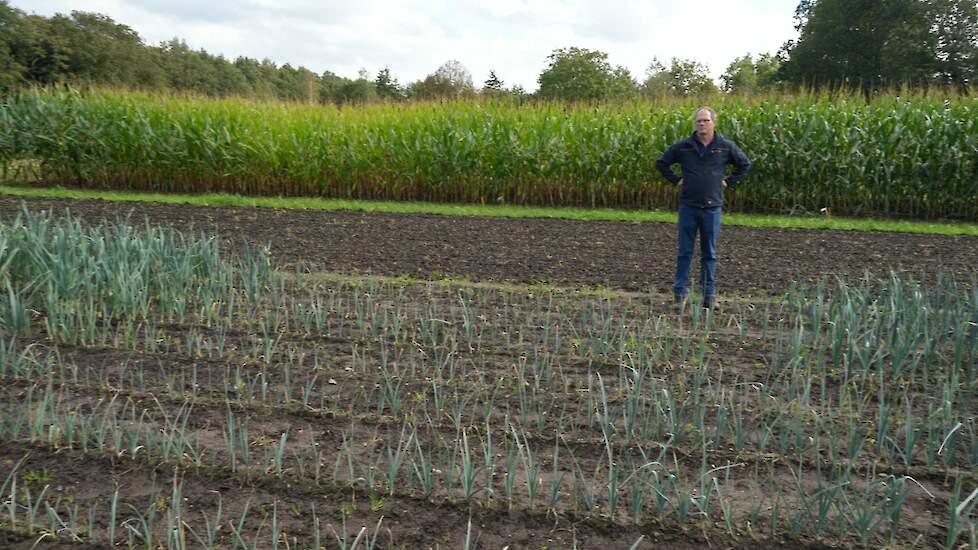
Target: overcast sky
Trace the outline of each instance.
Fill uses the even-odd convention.
[[[576,46],[606,52],[612,65],[623,65],[640,81],[654,56],[668,65],[672,57],[691,58],[708,65],[712,77],[718,78],[734,58],[747,54],[775,53],[785,41],[797,37],[792,23],[797,0],[469,0],[446,1],[317,0],[12,0],[10,4],[26,12],[47,16],[79,10],[101,13],[136,30],[148,45],[177,37],[185,40],[190,47],[230,58],[243,56],[302,66],[321,74],[326,69],[345,77],[355,77],[360,69],[366,69],[371,78],[386,65],[403,85],[423,78],[447,60],[456,59],[468,68],[479,88],[492,68],[507,87],[518,83],[529,91],[537,90],[537,76],[547,67],[547,56],[556,48]]]

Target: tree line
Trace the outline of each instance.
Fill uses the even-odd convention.
[[[308,102],[341,103],[451,99],[481,96],[583,101],[670,96],[698,96],[716,93],[751,94],[803,87],[871,91],[898,86],[952,86],[968,90],[978,77],[978,4],[973,0],[801,0],[794,15],[798,38],[785,44],[777,53],[747,54],[735,59],[726,69],[717,88],[706,65],[692,59],[651,60],[643,76],[637,78],[625,67],[612,65],[605,52],[575,47],[554,49],[538,79],[539,89],[531,95],[519,85],[508,86],[493,69],[478,89],[470,72],[457,60],[449,60],[423,79],[402,85],[387,66],[372,77],[363,69],[356,78],[347,78],[328,71],[318,74],[304,67],[242,57],[232,60],[193,48],[178,38],[150,46],[132,29],[106,15],[79,11],[47,17],[27,14],[0,0],[0,92],[38,85],[97,85],[138,89],[187,91],[210,96],[235,96]]]

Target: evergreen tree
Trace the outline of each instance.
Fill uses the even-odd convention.
[[[490,70],[488,79],[484,83],[483,90],[489,90],[498,92],[502,92],[504,88],[504,82],[498,78],[494,70]]]
[[[382,100],[391,101],[399,101],[404,99],[404,92],[396,79],[391,73],[389,67],[385,67],[378,72],[377,76],[374,80],[374,86],[376,91],[376,95]]]

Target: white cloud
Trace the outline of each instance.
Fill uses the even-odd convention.
[[[70,0],[12,0],[13,7],[47,16],[77,9],[101,13],[133,28],[151,45],[178,36],[192,47],[231,58],[242,56],[304,66],[320,74],[325,70],[353,78],[361,67],[373,74],[387,65],[403,84],[423,78],[449,59],[457,59],[470,70],[477,85],[481,85],[492,68],[508,85],[520,84],[529,90],[537,88],[536,78],[546,66],[546,58],[554,49],[575,46],[604,51],[612,64],[625,66],[640,80],[653,56],[668,64],[670,57],[692,58],[708,65],[716,79],[733,59],[746,53],[773,53],[796,34],[792,24],[796,0],[704,0],[696,3],[679,0],[494,0],[386,2],[381,0],[331,1],[299,0],[165,0],[88,0],[82,8]]]

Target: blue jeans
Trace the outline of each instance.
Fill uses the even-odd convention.
[[[676,296],[685,298],[689,291],[689,274],[697,231],[700,235],[701,266],[700,271],[700,286],[704,296],[716,296],[715,277],[717,260],[716,255],[716,246],[721,224],[721,207],[703,208],[679,205],[678,237],[678,251],[674,291]]]

